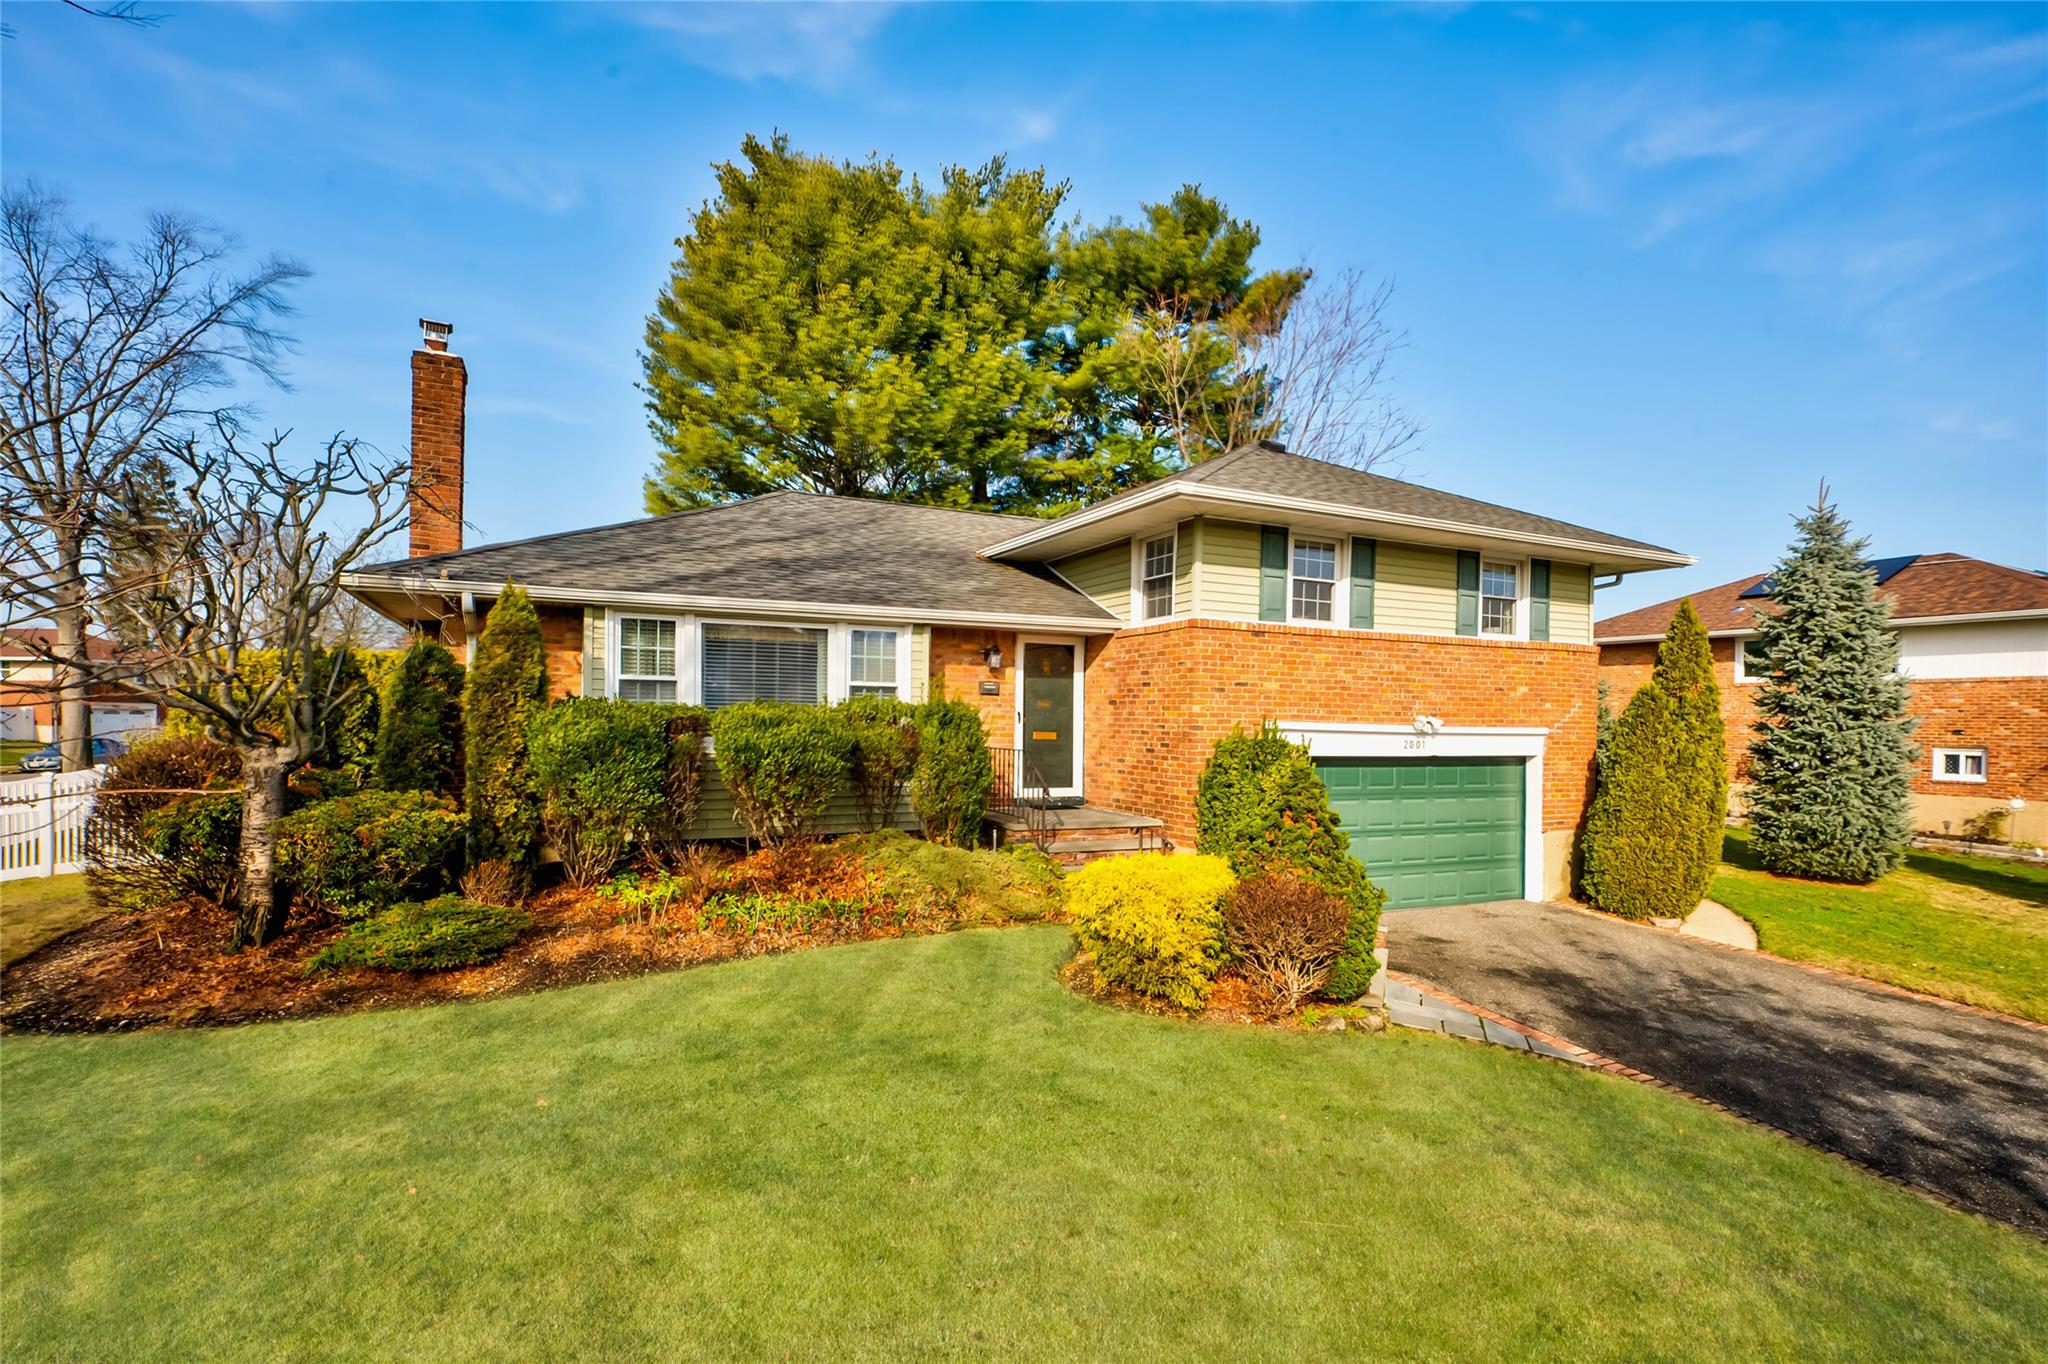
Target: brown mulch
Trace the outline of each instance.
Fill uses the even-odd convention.
[[[1190,1011],[1100,978],[1094,968],[1094,954],[1077,950],[1059,969],[1059,979],[1069,990],[1100,1003],[1147,1014],[1215,1024],[1248,1025],[1298,1031],[1310,1025],[1303,1012],[1278,1012],[1244,977],[1226,971],[1216,978],[1202,1009]],[[1344,1015],[1365,1014],[1370,1010],[1347,1008]],[[1327,1010],[1333,1006],[1307,1006]]]
[[[67,1033],[236,1024],[507,995],[838,943],[940,931],[981,922],[917,906],[906,912],[880,899],[854,917],[825,919],[804,932],[734,932],[722,923],[698,929],[619,921],[618,907],[585,891],[561,887],[541,893],[522,907],[533,924],[503,956],[488,965],[431,973],[401,973],[354,969],[307,976],[302,963],[343,932],[341,924],[294,921],[280,938],[260,948],[226,951],[227,920],[218,909],[187,904],[139,914],[117,913],[57,940],[0,973],[0,1030]],[[726,877],[727,887],[797,883],[804,893],[840,888],[838,868],[755,867],[751,861]]]

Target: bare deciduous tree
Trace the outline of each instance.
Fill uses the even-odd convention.
[[[1260,439],[1282,439],[1295,451],[1344,466],[1366,470],[1416,446],[1423,428],[1390,394],[1391,360],[1407,341],[1388,318],[1394,284],[1350,269],[1328,278],[1314,277],[1299,296],[1270,309],[1244,306],[1211,317],[1172,301],[1137,318],[1127,338],[1127,349],[1159,411],[1173,429],[1183,463],[1192,464]]]
[[[287,341],[276,328],[289,311],[284,293],[307,272],[287,260],[272,257],[244,276],[226,272],[234,241],[175,214],[154,216],[141,240],[121,251],[69,220],[62,200],[32,184],[8,191],[0,205],[0,306],[0,562],[0,625],[54,624],[58,730],[68,771],[90,765],[85,646],[94,605],[94,576],[131,473],[154,444],[195,417],[218,421],[236,410],[198,405],[241,369],[281,384],[277,363]]]
[[[233,425],[222,421],[207,446],[188,436],[161,451],[173,476],[174,496],[130,505],[114,546],[124,573],[109,584],[104,608],[146,652],[150,671],[171,705],[201,718],[212,735],[234,746],[242,756],[245,801],[240,850],[241,882],[233,946],[265,943],[282,928],[289,899],[274,877],[275,830],[290,769],[310,756],[332,717],[359,684],[330,662],[332,649],[352,643],[327,636],[343,593],[341,578],[404,524],[407,463],[384,461],[355,440],[337,436],[303,466],[286,462],[282,434],[262,443],[260,454],[241,447]],[[277,652],[276,673],[253,686],[240,667],[244,655],[259,648]],[[118,665],[86,663],[86,671]]]

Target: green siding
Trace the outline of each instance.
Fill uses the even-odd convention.
[[[1455,632],[1457,621],[1457,558],[1454,550],[1380,541],[1375,554],[1374,627],[1384,631],[1447,635]]]
[[[1185,616],[1193,613],[1196,597],[1194,574],[1198,555],[1196,525],[1195,521],[1187,521],[1178,526],[1175,559],[1174,616]]]
[[[1551,569],[1550,639],[1555,642],[1585,644],[1593,643],[1593,600],[1592,573],[1590,565],[1553,562]]]
[[[586,697],[602,697],[606,695],[606,680],[605,665],[607,657],[606,612],[604,607],[586,606],[584,610],[582,677],[582,695]]]
[[[1518,759],[1324,759],[1316,762],[1339,820],[1351,838],[1351,851],[1375,882],[1388,892],[1388,909],[1523,898],[1525,765]]]
[[[688,831],[690,837],[705,840],[738,840],[746,837],[745,830],[736,819],[731,791],[717,771],[714,758],[704,779],[701,807],[697,818]],[[833,797],[820,823],[820,832],[828,834],[852,833],[859,830],[856,803],[848,790]],[[919,827],[910,806],[906,789],[893,826],[914,831]]]
[[[1131,620],[1131,587],[1132,567],[1130,541],[1126,539],[1055,563],[1050,566],[1062,577],[1120,619],[1126,621]]]
[[[1255,525],[1203,519],[1199,523],[1200,564],[1199,597],[1193,609],[1199,614],[1238,620],[1257,620],[1259,612],[1261,530]]]

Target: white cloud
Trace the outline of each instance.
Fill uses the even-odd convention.
[[[689,63],[749,82],[769,77],[826,89],[836,87],[861,64],[868,42],[896,10],[894,3],[784,3],[627,4],[614,11],[640,27],[674,35],[676,52]]]

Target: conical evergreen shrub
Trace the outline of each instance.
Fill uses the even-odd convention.
[[[379,716],[375,758],[376,783],[385,790],[421,790],[459,796],[462,790],[464,670],[443,645],[423,639],[406,651],[386,685]]]
[[[1755,850],[1766,869],[1785,875],[1858,883],[1873,881],[1900,865],[1910,836],[1911,720],[1905,715],[1909,684],[1897,674],[1897,642],[1889,624],[1889,609],[1863,559],[1868,541],[1851,538],[1849,525],[1828,501],[1825,486],[1816,504],[1795,522],[1800,533],[1770,579],[1775,613],[1759,613],[1756,646],[1767,675],[1757,694],[1758,721],[1751,751],[1747,808]]]
[[[504,861],[522,878],[529,874],[537,851],[540,817],[530,778],[528,736],[531,720],[547,703],[547,682],[544,644],[537,615],[527,593],[509,583],[489,613],[468,672],[462,703],[466,742],[465,795],[471,826],[473,861]]]
[[[1725,737],[1708,633],[1689,599],[1682,602],[1659,648],[1651,679],[1633,697],[1609,733],[1582,846],[1581,890],[1594,907],[1629,918],[1684,917],[1703,899],[1720,852],[1727,797]]]

